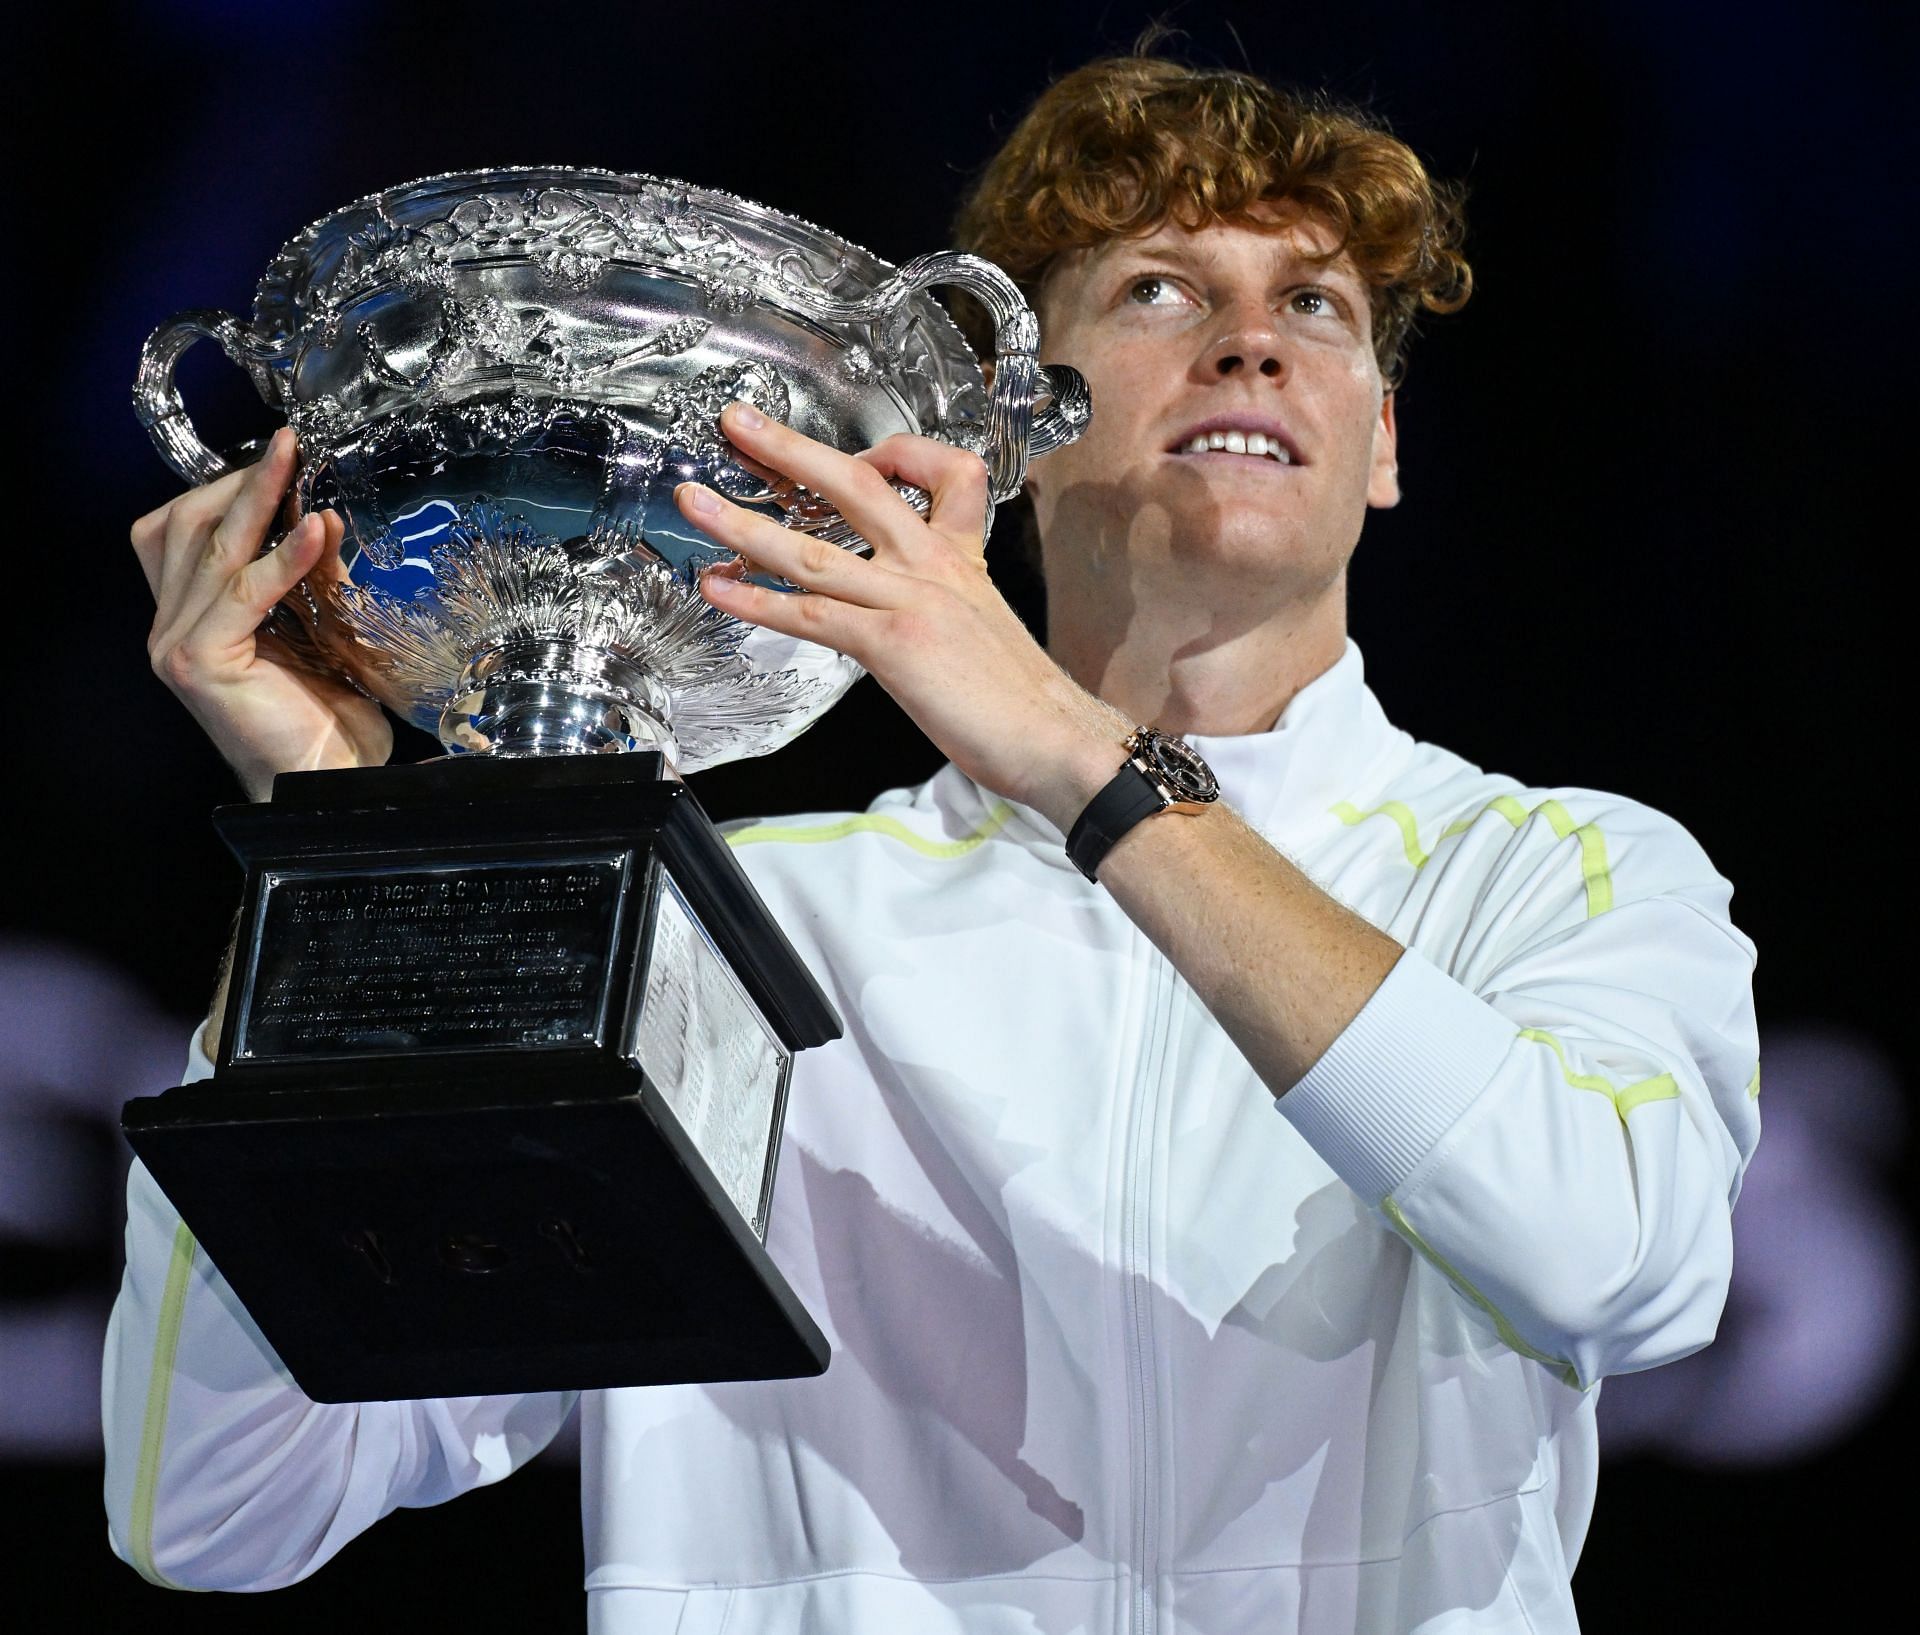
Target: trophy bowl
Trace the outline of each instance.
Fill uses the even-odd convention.
[[[1075,439],[1090,415],[1085,383],[1073,369],[1037,363],[1038,324],[1011,279],[985,260],[948,251],[895,267],[824,229],[724,192],[646,175],[541,166],[456,173],[388,189],[328,215],[289,241],[258,286],[251,322],[210,310],[176,314],[144,345],[134,403],[162,456],[188,482],[203,483],[230,469],[196,434],[172,377],[184,350],[211,337],[297,431],[300,467],[287,518],[330,507],[345,521],[343,543],[273,613],[271,628],[300,659],[340,673],[453,752],[515,756],[657,749],[679,773],[780,748],[831,706],[861,673],[844,655],[722,615],[698,594],[701,572],[739,559],[687,523],[672,500],[677,483],[698,480],[788,525],[860,553],[870,548],[822,497],[745,464],[717,427],[726,404],[743,400],[811,437],[852,452],[900,432],[936,437],[981,455],[996,503],[1020,490],[1029,458]],[[979,300],[994,325],[991,380],[930,290],[945,284]],[[928,496],[900,483],[902,498],[924,512]],[[763,586],[804,595],[784,580],[751,574]]]

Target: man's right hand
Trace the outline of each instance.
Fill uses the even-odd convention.
[[[260,551],[295,470],[295,438],[283,428],[258,463],[185,493],[132,525],[131,539],[157,605],[147,648],[154,671],[184,703],[234,769],[251,799],[264,801],[278,772],[382,764],[392,751],[392,730],[377,704],[342,681],[315,675],[289,660],[259,628],[270,609],[342,542],[343,523],[333,511],[309,514],[270,552]]]

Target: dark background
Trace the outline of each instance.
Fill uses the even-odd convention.
[[[1352,620],[1375,689],[1400,725],[1530,782],[1612,788],[1678,816],[1736,884],[1735,918],[1759,945],[1762,1037],[1812,1049],[1814,1066],[1762,1099],[1768,1117],[1820,1117],[1822,1039],[1877,1075],[1875,1122],[1819,1171],[1835,1199],[1888,1198],[1912,1180],[1894,1054],[1911,1011],[1892,921],[1904,907],[1912,811],[1897,794],[1908,728],[1892,660],[1906,620],[1894,589],[1912,525],[1890,434],[1911,331],[1903,31],[1894,8],[1614,4],[1476,7],[1359,0],[1333,7],[1169,7],[1190,59],[1251,68],[1371,104],[1444,175],[1468,179],[1477,297],[1417,340],[1400,406],[1405,504],[1372,520],[1354,568]],[[275,248],[305,223],[372,189],[443,169],[548,161],[654,172],[725,187],[827,225],[895,262],[944,244],[957,191],[1050,76],[1133,39],[1151,10],[1123,3],[998,8],[337,4],[182,3],[53,16],[16,64],[13,186],[24,195],[15,261],[10,562],[21,565],[5,649],[13,838],[0,923],[1,972],[69,970],[179,1035],[204,1006],[238,880],[206,821],[233,782],[144,662],[149,603],[125,533],[176,486],[131,418],[127,392],[144,333],[181,306],[245,308]],[[1914,1431],[1912,1368],[1896,1348],[1850,1414],[1784,1452],[1741,1443],[1742,1406],[1697,1372],[1692,1397],[1735,1430],[1689,1438],[1675,1408],[1606,1469],[1576,1592],[1592,1630],[1771,1621],[1808,1595],[1838,1616],[1896,1557],[1882,1479]],[[34,1605],[165,1628],[407,1628],[427,1614],[470,1629],[581,1624],[575,1481],[559,1460],[439,1511],[391,1518],[313,1581],[267,1600],[172,1595],[148,1588],[107,1553],[95,1451],[26,1435],[0,1470],[15,1512],[9,1577]],[[714,815],[847,808],[932,771],[939,757],[867,682],[792,751],[696,778]],[[7,1227],[0,1325],[17,1336],[44,1305],[117,1276],[111,1147],[97,1123],[87,1229]],[[201,347],[182,379],[214,442],[265,427],[237,375]],[[0,1388],[20,1409],[48,1357],[9,1342]],[[1900,1340],[1907,1293],[1896,1280],[1865,1290],[1889,1346]],[[100,1106],[160,1084],[94,1083]],[[1902,1211],[1874,1206],[1897,1239]]]

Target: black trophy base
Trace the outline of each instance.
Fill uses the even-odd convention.
[[[215,1092],[176,1092],[133,1104],[129,1132],[155,1176],[307,1396],[322,1403],[808,1376],[826,1368],[827,1343],[744,1222],[689,1163],[685,1137],[634,1095],[532,1104],[449,1085],[326,1093],[361,1108],[303,1109],[284,1121],[254,1118]]]
[[[303,1392],[324,1403],[797,1377],[824,1371],[828,1344],[762,1247],[791,1053],[838,1036],[838,1020],[684,784],[659,778],[657,756],[633,756],[440,764],[282,778],[270,806],[224,810],[219,827],[248,870],[233,982],[214,1079],[127,1104],[126,1136]]]

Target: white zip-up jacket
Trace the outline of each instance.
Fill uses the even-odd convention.
[[[1073,870],[1051,825],[947,770],[858,814],[736,829],[737,853],[846,1020],[846,1038],[798,1059],[768,1247],[834,1346],[829,1372],[809,1381],[591,1392],[581,1401],[589,1627],[607,1635],[1093,1632],[1574,1631],[1570,1580],[1595,1495],[1597,1382],[1687,1354],[1712,1338],[1730,1274],[1730,1209],[1759,1128],[1751,944],[1728,920],[1730,888],[1679,824],[1630,800],[1580,789],[1528,790],[1390,726],[1351,647],[1264,735],[1195,740],[1236,808],[1317,881],[1410,950],[1320,1062],[1276,1103],[1188,987],[1102,890]],[[562,1396],[316,1406],[300,1394],[143,1169],[130,1180],[126,1280],[112,1321],[104,1390],[113,1547],[149,1577],[182,1585],[264,1589],[299,1579],[394,1506],[433,1503],[503,1476],[547,1443],[573,1402]]]

